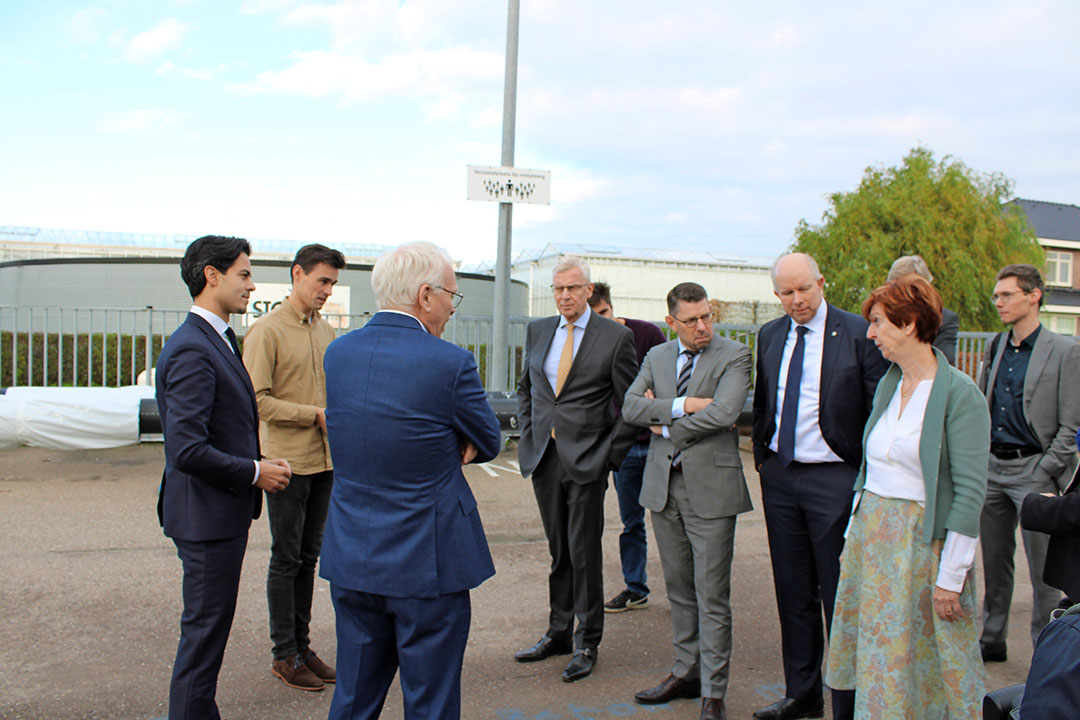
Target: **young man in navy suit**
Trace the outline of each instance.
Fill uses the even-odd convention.
[[[759,332],[752,441],[756,467],[760,476],[781,629],[786,697],[753,713],[758,720],[790,720],[823,717],[822,674],[824,639],[822,611],[830,628],[839,572],[839,558],[853,497],[853,485],[862,460],[862,436],[876,387],[888,366],[873,342],[866,338],[867,322],[861,317],[828,304],[823,298],[824,278],[813,258],[799,252],[780,257],[771,269],[774,289],[786,316],[767,323]],[[854,691],[833,691],[833,717],[849,718],[854,708]]]
[[[173,540],[183,565],[183,610],[180,636],[170,687],[169,720],[220,720],[215,698],[217,680],[235,609],[241,570],[251,520],[260,516],[262,490],[273,493],[287,487],[292,472],[286,460],[260,460],[256,398],[228,320],[231,313],[244,313],[253,287],[249,242],[238,238],[206,236],[191,243],[181,261],[181,275],[195,301],[186,320],[168,339],[157,362],[156,393],[165,444],[165,467],[159,492],[158,515],[166,536]]]
[[[372,270],[372,284],[379,310],[364,327],[332,342],[325,354],[327,399],[326,422],[336,472],[323,542],[321,576],[329,581],[337,619],[337,682],[329,715],[332,720],[378,718],[394,675],[399,669],[405,717],[411,720],[454,720],[460,716],[460,677],[471,618],[470,591],[495,573],[475,500],[462,471],[464,463],[489,461],[499,453],[501,442],[498,422],[487,401],[472,353],[439,338],[461,297],[449,256],[429,242],[402,245],[381,256]]]

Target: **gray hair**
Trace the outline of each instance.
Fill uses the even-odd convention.
[[[815,259],[809,254],[797,252],[780,255],[770,268],[770,275],[775,291],[777,288],[777,268],[780,262],[789,257],[800,257],[805,259],[808,264],[812,274],[814,282],[820,280],[823,276]]]
[[[891,266],[886,279],[887,282],[913,274],[917,275],[929,283],[933,283],[933,277],[924,259],[918,255],[908,255],[897,258]]]
[[[382,310],[391,307],[412,307],[416,304],[419,291],[424,284],[441,287],[447,270],[453,268],[452,261],[446,251],[429,242],[419,241],[401,245],[385,252],[378,258],[372,270],[371,281],[378,309]]]
[[[580,270],[586,283],[591,282],[590,275],[590,267],[584,259],[574,256],[561,256],[556,263],[553,269],[553,276],[559,273],[575,268]]]

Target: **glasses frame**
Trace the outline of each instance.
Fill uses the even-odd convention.
[[[439,285],[432,285],[432,287],[448,293],[454,296],[453,307],[456,309],[464,299],[464,295],[457,291],[453,291],[448,289],[443,286]]]
[[[673,315],[673,318],[684,325],[691,328],[696,327],[699,322],[702,322],[709,325],[714,323],[713,314],[711,311],[710,313],[685,320]]]

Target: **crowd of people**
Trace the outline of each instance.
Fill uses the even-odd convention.
[[[731,572],[737,516],[753,509],[739,450],[737,419],[753,388],[752,451],[761,486],[781,633],[785,697],[753,713],[758,720],[823,718],[827,687],[834,718],[979,718],[985,662],[1005,661],[1017,525],[1020,521],[1034,591],[1031,631],[1036,640],[1067,593],[1077,599],[1080,521],[1076,474],[1080,401],[1080,346],[1038,323],[1045,286],[1033,265],[1007,265],[997,275],[993,301],[1006,329],[991,342],[977,383],[955,367],[958,314],[944,309],[922,257],[901,257],[856,315],[826,302],[824,274],[811,256],[792,252],[777,259],[770,275],[784,314],[759,329],[756,352],[714,331],[710,299],[701,284],[680,282],[667,295],[669,341],[653,323],[615,316],[608,285],[593,282],[585,260],[563,256],[551,275],[557,315],[529,323],[518,393],[520,473],[531,480],[551,559],[548,620],[537,644],[514,653],[518,663],[569,655],[562,680],[578,682],[597,667],[605,615],[648,608],[645,511],[649,509],[671,611],[673,663],[660,682],[633,695],[643,705],[700,697],[701,720],[725,719],[732,650]],[[291,265],[291,295],[248,330],[242,354],[228,317],[245,311],[253,283],[248,242],[209,235],[190,244],[180,269],[194,302],[190,315],[164,346],[155,377],[167,458],[157,510],[182,562],[184,611],[170,689],[169,718],[217,719],[216,684],[234,612],[248,530],[266,500],[272,544],[267,580],[272,674],[294,689],[319,691],[336,682],[330,718],[377,718],[394,675],[399,675],[406,719],[460,717],[461,672],[471,619],[470,591],[496,572],[463,464],[492,460],[502,448],[500,434],[471,353],[440,339],[461,298],[450,256],[430,243],[410,243],[385,252],[371,272],[378,311],[365,326],[338,339],[320,312],[346,262],[340,252],[317,244],[303,247]],[[601,543],[608,474],[613,473],[622,525],[619,544],[624,589],[604,601]],[[336,619],[335,663],[316,655],[309,635],[315,567],[330,584]],[[980,611],[975,599],[974,564],[981,543],[986,590]]]

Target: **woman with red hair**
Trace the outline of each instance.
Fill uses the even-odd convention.
[[[979,718],[984,681],[978,641],[972,569],[985,490],[989,448],[990,418],[985,398],[970,377],[950,366],[944,355],[931,345],[941,323],[941,299],[930,284],[919,278],[903,278],[875,289],[863,306],[863,314],[870,324],[867,335],[893,364],[879,383],[863,438],[864,453],[843,554],[830,641],[827,684],[837,690],[854,689],[856,718]]]

